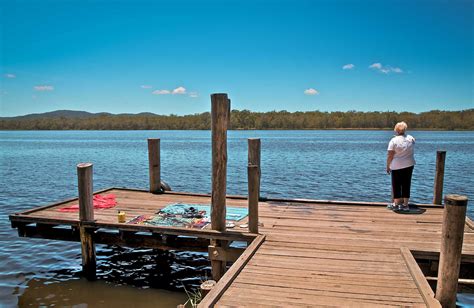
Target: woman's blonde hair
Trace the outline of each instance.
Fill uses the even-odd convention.
[[[397,134],[401,135],[404,134],[408,126],[407,125],[404,121],[400,122],[399,122],[395,125],[394,130]]]

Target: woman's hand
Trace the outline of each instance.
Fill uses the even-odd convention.
[[[386,170],[387,174],[390,174],[391,172],[390,166],[392,161],[394,157],[395,151],[393,150],[389,150],[387,151],[387,155]]]

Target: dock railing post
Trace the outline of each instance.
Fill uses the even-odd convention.
[[[436,292],[436,298],[441,304],[443,308],[456,307],[456,295],[460,268],[463,240],[465,223],[466,211],[468,200],[466,196],[456,195],[446,195],[445,200],[445,206],[443,216],[442,237],[441,241],[440,258],[438,270],[438,276]]]
[[[160,139],[152,138],[148,138],[148,147],[149,169],[149,191],[152,193],[160,193],[161,191],[160,165]]]
[[[258,211],[259,198],[260,184],[260,178],[259,169],[257,165],[248,165],[248,222],[249,232],[254,233],[258,233],[259,216]]]
[[[230,118],[229,112],[230,108],[230,101],[226,94],[211,94],[211,118],[212,140],[212,170],[211,221],[211,226],[213,230],[222,231],[226,231],[226,187],[227,165],[227,134],[228,122]],[[211,261],[212,273],[213,278],[216,282],[222,277],[226,269],[226,265],[225,256],[221,256],[217,261],[218,250],[220,246],[226,248],[227,244],[225,241],[217,240],[212,240],[209,249],[209,253]]]
[[[93,194],[93,165],[90,163],[81,163],[77,165],[79,206],[79,215],[80,225],[79,227],[81,244],[82,258],[82,266],[84,274],[88,280],[96,280],[96,259],[95,246],[93,240],[93,230],[86,228],[82,225],[82,222],[90,221],[94,221]]]
[[[253,233],[258,233],[258,202],[260,198],[260,189],[261,167],[261,142],[259,138],[248,138],[248,189],[249,197],[248,195],[249,219],[249,231]],[[257,168],[251,167],[253,166]]]
[[[433,204],[436,204],[441,205],[442,199],[443,189],[444,177],[445,161],[446,155],[446,151],[437,151],[436,164],[436,170],[434,184],[434,191]]]

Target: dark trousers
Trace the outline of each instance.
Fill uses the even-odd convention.
[[[392,191],[394,199],[405,198],[410,198],[410,193],[412,173],[413,173],[414,166],[409,167],[397,170],[392,170],[391,174],[392,180]]]

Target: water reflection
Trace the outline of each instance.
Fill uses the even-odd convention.
[[[128,286],[112,285],[104,281],[89,282],[84,279],[73,279],[62,281],[34,278],[27,283],[25,291],[18,299],[18,306],[23,307],[53,306],[66,307],[175,307],[179,304],[184,303],[187,299],[186,295],[180,292],[173,292],[164,290],[144,289],[136,288]]]
[[[89,282],[81,277],[80,267],[53,271],[44,274],[45,278],[38,278],[38,274],[29,279],[27,274],[17,278],[25,281],[18,284],[11,295],[18,295],[18,303],[19,307],[57,306],[80,307],[175,307],[179,304],[183,304],[187,299],[184,289],[191,290],[198,287],[201,282],[210,276],[209,262],[205,254],[200,253],[186,252],[163,251],[151,249],[132,249],[113,246],[106,246],[98,245],[97,254],[97,281]],[[70,262],[80,262],[80,255]]]

